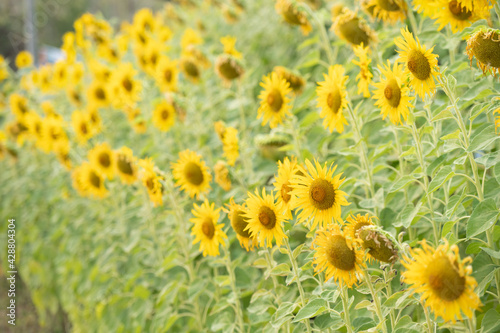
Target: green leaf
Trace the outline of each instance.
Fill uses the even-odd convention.
[[[484,329],[483,333],[494,333],[499,331],[500,329],[500,315],[496,310],[492,308],[492,309],[488,310],[484,316],[481,325]]]
[[[476,254],[480,252],[482,247],[483,243],[477,242],[473,242],[469,244],[466,249],[466,254]]]
[[[457,221],[449,221],[445,223],[442,230],[442,237],[445,237],[452,229],[456,222]]]
[[[325,311],[327,307],[326,301],[320,298],[312,300],[307,304],[307,305],[300,309],[295,318],[292,322],[297,322],[304,319],[314,317],[321,313]]]
[[[416,154],[416,150],[414,146],[411,146],[411,147],[400,155],[400,157],[405,157],[407,156]]]
[[[302,128],[307,127],[317,121],[320,117],[318,112],[309,112],[308,115],[303,118],[300,122],[300,127]]]
[[[374,304],[369,300],[363,300],[359,302],[358,302],[355,307],[354,309],[356,310],[366,308]]]
[[[402,177],[392,184],[391,188],[389,189],[389,193],[392,193],[400,190],[404,188],[412,182],[415,181],[415,178],[409,175],[407,175]]]
[[[306,244],[301,244],[295,248],[292,253],[294,259],[296,259],[300,254],[302,250],[305,245]]]
[[[497,139],[500,138],[500,136],[496,135],[495,130],[495,126],[492,124],[487,124],[473,136],[470,144],[467,150],[469,152],[473,152],[479,150],[481,150],[485,148]]]
[[[141,285],[136,285],[133,292],[134,297],[143,298],[141,299],[146,299],[149,297],[150,293],[150,291],[145,287]]]
[[[500,251],[496,251],[486,247],[481,247],[481,249],[491,256],[491,257],[496,259],[500,259]]]
[[[406,206],[401,212],[398,217],[398,219],[405,228],[408,228],[411,224],[413,220],[418,213],[419,210],[422,205],[422,201],[420,201],[414,208],[412,203],[406,205]]]
[[[258,268],[267,268],[267,260],[266,262],[265,258],[258,258],[258,259],[254,261],[253,266],[257,267]]]
[[[442,110],[442,111],[431,119],[431,122],[434,122],[438,120],[450,119],[454,117],[452,113],[448,110],[450,109],[449,108]]]
[[[446,140],[457,139],[458,139],[460,134],[460,130],[459,129],[447,135],[441,137],[440,139],[444,141]]]
[[[314,319],[314,326],[318,328],[323,331],[329,328],[335,330],[336,330],[340,328],[345,325],[344,324],[343,319],[339,317],[341,316],[336,315],[332,312],[333,313],[328,313],[322,314],[318,316]]]
[[[293,317],[293,312],[297,306],[297,304],[289,302],[283,302],[279,307],[273,316],[272,322],[271,323],[275,328],[279,328],[283,323],[287,321],[292,317]]]
[[[437,158],[427,167],[426,171],[427,175],[432,176],[435,170],[446,161],[447,155],[448,154],[443,154]]]
[[[467,223],[467,237],[468,239],[477,235],[485,231],[494,225],[500,213],[493,199],[490,198],[483,201],[477,205],[469,219]]]
[[[288,275],[289,272],[290,274],[290,267],[289,265],[285,263],[282,263],[272,269],[270,273],[272,275],[284,276]]]
[[[383,306],[389,308],[391,308],[400,309],[405,307],[415,299],[408,298],[412,295],[412,294],[411,290],[404,290],[395,293],[384,302]]]
[[[500,184],[500,163],[497,163],[494,168],[493,172],[498,183],[499,182]]]
[[[444,183],[455,175],[454,171],[452,170],[451,166],[446,166],[441,169],[440,169],[436,175],[432,180],[429,185],[428,189],[429,193],[432,193],[441,187]]]
[[[226,286],[230,285],[230,280],[229,276],[221,275],[217,276],[216,275],[215,280],[214,278],[216,284],[220,287]]]

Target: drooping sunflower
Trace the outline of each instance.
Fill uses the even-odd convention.
[[[291,218],[291,211],[295,208],[295,204],[296,198],[292,193],[291,181],[298,171],[296,158],[294,156],[290,160],[287,156],[283,162],[278,161],[278,174],[275,178],[273,185],[277,194],[277,202],[283,205],[286,209],[287,218]]]
[[[160,181],[162,177],[158,175],[154,169],[155,165],[151,158],[148,158],[139,160],[139,166],[141,167],[140,174],[140,178],[143,184],[146,188],[150,199],[154,206],[159,206],[163,205],[163,186]]]
[[[354,240],[359,238],[359,232],[363,227],[370,226],[374,226],[373,220],[374,216],[370,216],[369,214],[363,215],[358,214],[357,216],[350,215],[347,217],[343,227],[344,234]]]
[[[486,17],[476,8],[469,9],[463,6],[460,1],[452,0],[437,0],[435,5],[439,8],[431,18],[436,19],[436,23],[439,24],[438,31],[442,30],[449,23],[453,33],[458,33],[456,32],[461,31],[472,24],[474,22],[478,20]]]
[[[290,111],[291,107],[289,104],[290,99],[287,95],[291,92],[288,82],[273,72],[269,75],[264,77],[262,82],[260,84],[263,89],[258,97],[261,101],[258,111],[258,118],[263,118],[262,122],[262,126],[269,122],[270,128],[275,128],[278,124],[282,123],[285,117],[291,115]]]
[[[194,83],[198,83],[201,77],[201,69],[198,63],[194,57],[190,56],[183,56],[180,60],[180,67],[187,79]]]
[[[223,161],[219,161],[214,165],[215,181],[222,188],[226,191],[230,190],[232,185],[229,176],[229,171],[226,166],[226,165]]]
[[[245,216],[247,210],[245,204],[241,205],[235,203],[233,198],[231,198],[230,203],[226,205],[228,207],[223,209],[227,214],[232,227],[241,246],[245,248],[247,252],[254,249],[257,244],[256,240],[251,236],[250,232],[246,229],[248,224],[248,220]]]
[[[500,74],[500,30],[488,29],[481,29],[468,38],[466,51],[472,66],[472,61],[473,57],[476,57],[477,66],[482,70],[484,74],[490,73],[493,75]]]
[[[472,267],[468,265],[473,261],[470,257],[463,260],[460,259],[458,247],[455,245],[450,246],[445,238],[445,243],[439,246],[435,249],[424,240],[420,242],[422,247],[421,249],[412,249],[410,252],[412,258],[404,257],[402,261],[403,266],[407,269],[402,275],[405,283],[410,284],[414,293],[421,293],[421,298],[424,302],[424,306],[429,307],[436,315],[441,317],[446,321],[456,322],[456,320],[462,320],[464,317],[471,318],[474,310],[477,310],[481,304],[478,295],[473,291],[477,285],[475,278],[471,276],[472,271]]]
[[[231,82],[239,78],[244,74],[244,70],[238,60],[233,56],[225,54],[221,54],[223,55],[218,56],[215,63],[215,70],[217,75],[222,79],[225,86],[228,87],[230,86]]]
[[[248,191],[248,197],[245,203],[247,207],[247,210],[243,216],[247,219],[248,224],[244,230],[249,232],[252,238],[256,239],[260,247],[272,247],[272,242],[274,238],[278,246],[282,246],[284,238],[287,238],[283,230],[283,224],[286,220],[285,207],[281,204],[276,203],[273,192],[267,194],[264,188],[262,190],[262,197],[259,193],[258,189],[255,190],[255,195]]]
[[[409,108],[414,106],[409,102],[414,98],[409,96],[409,88],[403,85],[404,77],[402,65],[395,62],[391,71],[390,62],[388,59],[388,63],[383,68],[379,65],[378,67],[381,72],[380,82],[374,84],[376,89],[372,98],[376,100],[375,105],[381,108],[381,113],[384,120],[388,115],[391,122],[396,125],[402,123],[401,116],[406,122],[409,112]]]
[[[424,98],[426,94],[433,95],[436,89],[435,82],[436,75],[439,75],[439,70],[437,58],[438,56],[432,53],[434,47],[427,49],[425,46],[421,45],[419,39],[415,39],[406,26],[406,29],[401,28],[401,33],[403,37],[398,37],[395,41],[395,43],[398,48],[399,57],[398,61],[405,64],[405,75],[409,75],[410,81],[410,85],[418,96]]]
[[[366,47],[377,41],[377,37],[375,31],[371,29],[365,21],[354,12],[353,12],[346,7],[334,6],[332,10],[333,17],[332,18],[333,24],[331,28],[337,36],[352,45],[360,45],[362,42]]]
[[[177,91],[178,71],[178,62],[174,60],[170,60],[167,56],[162,56],[160,60],[156,69],[155,74],[156,81],[158,86],[162,92]]]
[[[15,60],[16,66],[18,68],[25,68],[31,66],[33,63],[33,57],[30,52],[26,51],[22,51],[18,53]]]
[[[76,189],[84,196],[93,196],[98,198],[102,198],[108,195],[108,192],[104,185],[105,180],[102,174],[89,163],[84,161],[79,167],[75,168],[73,175],[74,175],[74,184]]]
[[[200,251],[202,251],[203,256],[209,255],[210,256],[219,256],[219,246],[227,236],[222,229],[224,224],[218,224],[221,208],[215,209],[215,203],[209,203],[206,198],[205,201],[199,206],[195,203],[193,204],[194,208],[191,212],[195,217],[189,220],[194,223],[191,234],[195,237],[193,244],[200,242]]]
[[[88,159],[92,166],[108,179],[112,179],[114,176],[115,155],[108,143],[104,142],[93,147],[88,153]]]
[[[163,101],[157,104],[153,112],[153,125],[162,131],[167,131],[173,126],[175,122],[176,114],[175,110],[172,104],[171,104],[166,101]]]
[[[406,18],[407,5],[405,0],[369,0],[366,5],[369,7],[373,6],[373,15],[378,18],[385,22],[388,22],[392,24],[396,23],[398,21],[404,21]]]
[[[344,285],[350,288],[358,282],[362,274],[362,270],[366,265],[364,261],[364,254],[356,245],[354,240],[344,234],[341,230],[339,225],[335,224],[331,224],[318,230],[315,237],[313,244],[316,252],[314,258],[315,272],[320,272],[325,271],[325,282],[331,278],[342,287]]]
[[[115,151],[115,172],[119,177],[124,184],[133,184],[137,180],[138,176],[138,172],[137,168],[136,159],[133,154],[133,151],[129,148],[124,146],[119,149]]]
[[[285,22],[291,25],[295,25],[300,27],[304,35],[308,35],[312,31],[312,27],[304,13],[298,10],[293,3],[289,0],[276,0],[275,9],[277,13],[281,15]]]
[[[290,87],[296,95],[300,95],[302,92],[306,83],[304,79],[304,78],[290,70],[289,69],[282,66],[276,66],[273,68],[273,72],[277,73],[280,77],[284,79],[289,83]]]
[[[369,48],[361,44],[361,45],[353,47],[354,54],[360,59],[351,61],[360,68],[360,73],[356,76],[357,86],[358,88],[357,93],[360,94],[362,93],[365,98],[370,97],[369,86],[372,80],[373,76],[370,70],[370,64],[372,60],[368,56]]]
[[[320,117],[323,118],[323,127],[328,130],[331,134],[335,128],[340,133],[342,133],[344,129],[344,125],[348,124],[342,112],[347,106],[347,96],[345,84],[348,78],[349,77],[344,75],[344,68],[340,65],[335,65],[329,67],[328,75],[323,73],[325,81],[317,82],[318,86],[316,92],[318,97],[317,106],[321,109],[320,113]]]
[[[203,193],[207,192],[210,188],[210,182],[212,177],[208,168],[200,155],[195,152],[188,149],[179,153],[179,160],[175,163],[171,163],[172,172],[173,176],[176,181],[176,186],[187,192],[191,198],[198,197]]]
[[[314,165],[311,161],[305,160],[307,170],[299,165],[297,167],[300,172],[293,177],[291,183],[292,190],[291,194],[297,197],[295,208],[301,212],[297,215],[297,221],[307,224],[312,231],[319,225],[323,227],[332,223],[335,221],[342,222],[341,215],[341,206],[350,205],[346,199],[347,194],[339,189],[345,178],[341,179],[342,173],[333,176],[337,166],[333,166],[333,162],[329,167],[325,164],[323,168],[318,161],[314,159]]]
[[[224,156],[227,160],[227,161],[230,166],[234,166],[239,156],[239,148],[238,133],[237,129],[231,127],[227,127],[224,132],[223,139],[222,138]]]

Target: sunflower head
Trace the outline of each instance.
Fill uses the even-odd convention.
[[[277,73],[279,76],[287,81],[290,87],[296,95],[300,95],[301,94],[303,90],[305,85],[305,81],[304,78],[288,69],[282,66],[278,66],[274,67],[273,72]]]
[[[291,91],[289,84],[286,80],[277,75],[277,73],[273,72],[269,75],[264,77],[260,85],[263,89],[259,96],[260,101],[260,106],[258,110],[258,118],[263,118],[262,123],[263,126],[269,122],[270,127],[274,128],[283,121],[286,116],[291,115],[289,103],[291,99],[287,96]]]
[[[276,161],[281,160],[286,156],[286,153],[280,149],[282,147],[290,143],[290,139],[286,136],[274,134],[268,134],[266,135],[260,135],[256,136],[255,140],[255,144],[256,144],[260,151],[262,156],[267,159]]]
[[[210,188],[210,182],[212,178],[208,168],[200,155],[195,152],[188,150],[186,150],[179,153],[179,160],[171,165],[174,178],[176,181],[176,186],[187,192],[191,198],[198,197],[203,193],[207,192]]]
[[[404,21],[406,17],[407,6],[405,0],[369,0],[365,6],[372,9],[373,16],[374,16],[385,22],[393,24],[399,21]]]
[[[325,271],[325,282],[332,278],[341,286],[346,286],[350,288],[358,282],[361,271],[365,265],[363,252],[358,249],[352,239],[341,231],[340,226],[336,224],[331,224],[317,231],[313,244],[316,251],[313,263],[315,266],[314,270],[317,272]]]
[[[500,74],[500,31],[492,29],[481,29],[468,38],[466,51],[472,65],[472,57],[476,57],[477,66],[482,70],[484,74],[491,74],[493,75]]]
[[[228,218],[240,244],[243,247],[248,251],[253,250],[257,244],[256,240],[251,236],[250,232],[246,229],[248,225],[248,221],[245,215],[247,211],[245,204],[241,205],[235,203],[233,198],[231,198],[229,203],[224,210],[228,214]]]
[[[354,54],[360,59],[351,61],[360,68],[360,73],[356,76],[356,80],[358,83],[358,89],[357,93],[360,94],[362,93],[364,98],[370,97],[369,86],[372,80],[373,76],[372,71],[371,73],[370,66],[371,60],[368,55],[370,49],[362,44],[361,45],[353,47]]]
[[[222,188],[226,191],[230,190],[232,185],[231,182],[229,175],[229,171],[226,166],[226,165],[223,161],[219,161],[215,164],[214,168],[215,178],[215,182]]]
[[[474,22],[480,19],[485,18],[489,15],[488,11],[485,12],[477,6],[467,8],[462,1],[451,0],[436,0],[435,6],[438,10],[433,14],[432,18],[436,19],[436,23],[439,24],[438,30],[443,29],[448,24],[450,24],[452,32],[456,33],[471,25]]]
[[[281,203],[286,209],[287,218],[291,218],[291,212],[294,208],[295,202],[295,196],[291,194],[292,190],[291,183],[292,179],[296,174],[298,170],[297,165],[297,160],[293,156],[290,160],[287,156],[283,162],[278,161],[278,174],[275,178],[275,181],[273,185],[277,193],[278,203]]]
[[[109,179],[113,179],[114,173],[115,155],[108,143],[102,143],[97,145],[88,152],[88,158],[92,166],[102,174]]]
[[[26,51],[22,51],[17,54],[15,61],[17,68],[23,68],[31,66],[33,63],[33,57],[30,52]]]
[[[331,29],[334,30],[337,36],[352,45],[359,45],[362,43],[367,46],[377,41],[376,33],[367,25],[367,23],[354,12],[350,11],[347,7],[335,7],[335,13],[332,9],[333,17],[333,24]]]
[[[121,181],[125,184],[132,184],[137,180],[138,176],[138,172],[136,163],[136,159],[133,155],[132,149],[124,146],[115,152],[115,173],[120,177]]]
[[[235,49],[236,39],[235,37],[230,36],[226,36],[221,38],[220,37],[220,41],[223,45],[224,50],[224,54],[230,55],[237,59],[241,59],[242,58],[242,54]]]
[[[227,161],[230,166],[234,166],[239,156],[239,146],[238,133],[237,129],[231,127],[227,127],[224,132],[222,141],[223,145],[224,156],[227,160]]]
[[[344,125],[348,124],[342,112],[347,106],[346,82],[349,77],[344,75],[344,68],[340,65],[335,65],[329,67],[328,74],[329,75],[323,74],[325,80],[317,83],[318,85],[316,92],[318,97],[317,102],[317,107],[321,108],[320,117],[323,118],[323,128],[328,129],[331,134],[335,128],[340,133],[342,133],[344,129]]]
[[[411,250],[410,253],[412,258],[404,257],[402,263],[407,270],[402,275],[405,283],[410,284],[414,293],[421,293],[421,298],[424,302],[425,306],[429,307],[436,315],[441,317],[446,321],[456,322],[456,320],[464,320],[464,314],[466,318],[471,318],[474,310],[477,310],[481,304],[478,295],[473,291],[477,285],[475,278],[471,276],[472,271],[472,267],[467,265],[472,261],[470,257],[463,260],[460,259],[457,245],[450,246],[445,238],[445,243],[439,246],[435,249],[428,245],[425,240],[421,241],[422,248]]]
[[[164,179],[156,173],[155,169],[155,165],[151,158],[143,159],[138,161],[141,168],[140,174],[140,178],[148,193],[150,199],[154,206],[159,206],[163,205],[163,186],[160,180]]]
[[[196,60],[192,57],[188,56],[185,56],[180,59],[180,67],[182,71],[188,79],[194,83],[200,82],[199,81],[201,77],[201,70]]]
[[[232,81],[237,79],[241,77],[244,72],[243,68],[233,56],[224,54],[225,55],[220,55],[217,59],[215,63],[215,70],[217,74],[223,81],[226,86],[229,86]]]
[[[368,250],[369,257],[375,259],[381,262],[394,264],[398,259],[398,252],[394,245],[392,241],[385,236],[385,235],[373,228],[367,227],[362,227],[358,232],[359,239],[361,240],[361,244],[364,250]]]
[[[166,101],[163,101],[157,104],[153,112],[153,125],[162,131],[167,131],[173,126],[175,122],[176,114],[174,106],[170,103]]]
[[[108,195],[108,192],[104,185],[105,178],[103,176],[99,171],[88,162],[83,162],[79,167],[75,168],[72,175],[73,179],[73,184],[74,186],[82,196],[90,196],[98,198],[102,198]]]
[[[308,35],[312,31],[312,27],[304,13],[298,10],[293,3],[289,0],[277,0],[275,6],[276,12],[281,15],[285,22],[291,25],[300,26],[301,30],[304,35]]]
[[[219,255],[219,246],[227,236],[222,229],[225,225],[217,223],[220,216],[220,208],[215,209],[215,203],[210,203],[206,200],[199,206],[196,204],[192,205],[194,206],[192,213],[195,217],[189,220],[194,223],[191,234],[195,236],[193,244],[200,242],[200,251],[202,251],[203,255],[215,256]]]

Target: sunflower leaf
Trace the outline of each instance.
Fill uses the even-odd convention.
[[[297,322],[302,320],[308,318],[314,317],[323,312],[326,310],[327,305],[325,300],[319,298],[317,299],[311,300],[309,303],[299,310],[293,322]]]
[[[487,230],[492,226],[493,226],[497,219],[499,214],[499,211],[494,200],[490,198],[483,201],[476,206],[469,219],[467,223],[467,238],[469,239]]]
[[[441,169],[440,169],[436,175],[432,180],[429,185],[428,192],[432,193],[441,187],[444,183],[455,175],[454,171],[452,170],[451,166],[446,166]]]
[[[290,271],[290,267],[289,265],[285,263],[282,263],[272,269],[270,273],[271,275],[286,276]]]

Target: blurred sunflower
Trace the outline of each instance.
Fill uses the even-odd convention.
[[[195,217],[189,220],[194,223],[191,234],[195,237],[193,244],[200,242],[200,251],[202,251],[203,256],[209,255],[210,256],[217,256],[220,254],[219,250],[219,246],[227,236],[223,230],[224,224],[218,224],[221,208],[215,209],[215,203],[209,203],[206,198],[205,201],[199,206],[195,203],[193,204],[194,208],[191,212]]]
[[[286,219],[285,208],[282,204],[276,204],[273,192],[268,195],[263,187],[261,197],[257,188],[255,191],[255,195],[248,191],[248,197],[245,203],[248,208],[243,216],[247,219],[248,224],[244,230],[249,232],[252,238],[256,239],[258,242],[260,247],[272,247],[272,242],[274,238],[278,246],[281,246],[284,238],[287,238],[283,230],[283,223]]]
[[[359,45],[362,43],[367,46],[377,41],[376,33],[367,24],[367,23],[354,12],[345,7],[334,6],[332,10],[333,17],[332,18],[333,24],[331,28],[337,36],[352,45]]]
[[[323,127],[328,130],[331,134],[335,128],[340,133],[342,133],[344,129],[344,125],[348,124],[342,112],[347,106],[346,91],[345,83],[349,77],[344,75],[344,68],[340,65],[329,66],[328,75],[323,74],[325,80],[321,82],[317,82],[318,86],[316,92],[318,97],[317,106],[321,109],[320,113],[320,117],[323,118]]]
[[[237,51],[235,47],[236,43],[236,38],[232,36],[226,36],[220,38],[220,41],[223,45],[224,51],[223,49],[224,54],[230,55],[237,59],[242,59],[242,54],[238,51]]]
[[[424,98],[426,94],[433,95],[436,88],[434,80],[437,75],[439,75],[439,70],[437,58],[438,56],[432,53],[434,47],[428,49],[424,46],[421,45],[419,40],[414,38],[412,33],[409,32],[407,26],[405,29],[401,28],[401,33],[403,37],[399,37],[395,39],[395,43],[398,48],[399,57],[398,61],[405,64],[405,75],[410,75],[410,85],[418,96]]]
[[[337,167],[332,164],[328,168],[326,164],[323,168],[316,159],[313,164],[310,160],[306,159],[307,170],[298,164],[297,168],[302,174],[297,173],[292,179],[291,184],[292,190],[291,195],[297,196],[295,209],[301,211],[297,216],[297,221],[308,225],[311,230],[315,229],[319,224],[322,228],[334,221],[342,222],[341,215],[341,206],[350,205],[346,198],[347,194],[339,189],[345,179],[341,179],[342,173],[334,176],[334,173]]]
[[[381,72],[380,82],[374,84],[376,89],[372,98],[376,100],[375,105],[381,108],[381,113],[384,120],[389,114],[389,119],[394,125],[402,124],[401,117],[406,121],[409,113],[409,108],[414,106],[409,102],[414,98],[409,96],[409,88],[404,86],[403,87],[404,77],[402,65],[395,62],[391,71],[389,59],[383,68],[379,65],[378,67]]]
[[[294,4],[289,0],[276,0],[275,9],[278,14],[281,15],[285,22],[291,25],[295,25],[300,27],[304,35],[308,35],[312,31],[312,27],[304,13],[298,10]]]
[[[125,105],[135,104],[140,98],[139,95],[142,89],[140,82],[133,77],[138,74],[134,68],[131,63],[120,63],[116,69],[114,70],[110,80],[114,91],[113,98],[113,105],[119,108]]]
[[[405,283],[410,284],[414,293],[421,293],[421,298],[424,302],[424,306],[430,307],[436,316],[440,316],[446,321],[456,322],[456,320],[464,320],[462,313],[468,318],[473,317],[473,311],[478,309],[481,304],[479,297],[474,291],[477,284],[475,278],[471,276],[473,267],[465,265],[472,263],[472,259],[469,257],[464,260],[460,259],[458,247],[455,245],[450,246],[445,238],[445,244],[440,245],[435,249],[429,245],[425,240],[421,241],[422,249],[412,249],[410,252],[412,258],[405,257],[401,263],[407,270],[402,275]]]
[[[231,198],[229,204],[225,205],[228,207],[224,211],[228,214],[228,218],[239,242],[241,246],[245,248],[247,252],[253,249],[257,244],[255,239],[251,235],[247,228],[248,224],[248,220],[245,216],[246,212],[246,208],[245,204],[241,205],[235,203],[233,198]]]
[[[273,128],[282,123],[285,117],[291,115],[290,110],[291,108],[289,104],[290,100],[287,95],[291,92],[291,88],[286,80],[278,76],[278,74],[273,72],[269,75],[264,77],[262,82],[260,84],[263,89],[258,97],[261,101],[258,111],[258,118],[263,118],[262,122],[262,126],[269,122],[269,126]]]
[[[475,8],[468,9],[462,5],[459,1],[453,0],[452,1],[446,0],[437,0],[435,4],[438,9],[432,17],[434,19],[436,19],[436,23],[439,24],[438,31],[442,30],[449,23],[453,33],[456,33],[464,29],[469,26],[474,22],[478,20],[486,17],[482,15],[482,13]]]
[[[90,105],[97,107],[104,107],[108,106],[111,101],[111,97],[110,92],[106,83],[98,80],[94,80],[87,88],[87,100]]]
[[[16,66],[18,68],[25,68],[31,66],[33,63],[33,58],[30,52],[26,51],[22,51],[18,53],[15,60]]]
[[[405,0],[369,0],[366,5],[369,7],[373,7],[373,16],[378,18],[385,22],[388,22],[392,24],[396,23],[398,21],[404,21],[406,18],[407,5]]]
[[[115,162],[114,166],[115,172],[119,177],[124,184],[133,184],[137,180],[138,176],[138,172],[136,163],[136,159],[133,155],[133,153],[131,149],[125,146],[115,151]]]
[[[76,136],[77,140],[80,144],[84,144],[94,135],[94,131],[92,126],[90,117],[88,113],[77,110],[72,113],[72,126]]]
[[[230,190],[232,185],[229,176],[229,171],[226,166],[226,165],[223,161],[219,161],[214,165],[215,181],[221,188],[222,188],[226,191]]]
[[[176,186],[187,192],[191,198],[195,197],[199,198],[201,194],[207,192],[210,188],[210,182],[212,178],[208,168],[200,155],[195,152],[189,150],[185,150],[179,153],[179,160],[175,163],[171,163],[172,172],[173,176],[176,181]]]
[[[180,60],[180,67],[185,76],[192,82],[194,83],[198,83],[201,77],[201,70],[195,58],[194,58],[190,56],[183,56]]]
[[[234,166],[236,161],[239,156],[239,148],[238,133],[237,129],[231,127],[227,127],[224,132],[224,135],[222,140],[223,146],[224,156],[230,166]]]
[[[335,224],[330,224],[325,227],[323,227],[316,232],[316,236],[313,242],[315,253],[313,262],[315,272],[320,272],[325,271],[325,282],[331,278],[342,287],[345,285],[349,288],[356,285],[363,270],[366,265],[364,261],[364,253],[356,247],[354,241],[350,237],[345,235],[341,230],[339,225]]]
[[[113,179],[114,175],[115,167],[114,169],[115,161],[115,155],[108,143],[102,143],[95,146],[88,152],[88,159],[91,165],[97,170],[104,176],[109,179]]]
[[[412,0],[414,8],[416,9],[418,13],[422,13],[426,16],[431,17],[438,11],[438,7],[436,5],[438,1],[439,0]]]
[[[372,226],[376,225],[372,221],[375,217],[368,214],[362,215],[359,214],[355,216],[351,215],[350,214],[347,218],[343,226],[343,230],[345,235],[351,238],[352,240],[359,239],[359,231],[364,227],[368,226]]]
[[[292,189],[291,184],[292,178],[296,175],[298,171],[296,158],[292,157],[290,160],[287,156],[283,162],[278,161],[278,174],[275,178],[275,182],[273,184],[275,190],[278,194],[277,199],[278,204],[282,204],[286,208],[285,210],[287,218],[291,219],[291,212],[295,207],[296,197],[291,193]]]
[[[241,77],[244,73],[244,69],[236,59],[230,55],[224,54],[217,57],[215,64],[215,70],[217,75],[222,79],[225,86],[229,87],[232,81],[237,79]]]
[[[174,60],[170,60],[167,56],[163,56],[158,63],[155,73],[155,78],[158,86],[162,92],[177,91],[178,71],[178,62]]]
[[[75,107],[80,108],[83,106],[84,99],[81,88],[80,86],[70,86],[66,88],[66,93],[70,101]]]
[[[104,178],[89,162],[83,162],[79,167],[75,169],[74,174],[78,179],[75,183],[77,184],[76,189],[84,196],[93,196],[99,198],[103,198],[108,195],[108,192],[104,185]]]
[[[273,68],[273,72],[277,73],[279,77],[280,77],[286,80],[290,86],[290,87],[296,95],[300,95],[302,92],[306,83],[304,79],[304,78],[290,70],[282,66],[276,66]]]
[[[9,102],[11,110],[11,112],[15,115],[17,119],[23,119],[25,115],[29,112],[28,102],[27,98],[17,93],[12,93],[9,98]]]
[[[166,101],[163,101],[157,104],[153,112],[153,125],[162,131],[167,131],[175,124],[176,113],[174,108],[171,104]]]
[[[160,181],[163,178],[156,173],[154,169],[155,165],[151,158],[148,158],[139,160],[139,165],[141,168],[140,174],[140,178],[143,184],[146,188],[150,199],[154,206],[159,206],[163,205],[163,187]]]
[[[476,57],[477,66],[482,70],[484,74],[489,73],[493,75],[500,74],[500,30],[488,29],[481,29],[470,36],[467,40],[467,45],[466,52],[471,63],[474,56]]]
[[[372,60],[368,56],[369,48],[361,44],[361,45],[353,47],[354,54],[360,59],[351,61],[360,68],[360,73],[356,76],[357,86],[358,88],[357,93],[360,94],[362,93],[365,98],[370,97],[369,86],[372,80],[373,76],[370,70],[370,64]]]
[[[48,116],[43,120],[43,124],[41,127],[41,137],[40,144],[38,145],[41,150],[47,153],[51,151],[57,151],[60,146],[66,146],[69,140],[65,131],[65,124],[61,117]]]

